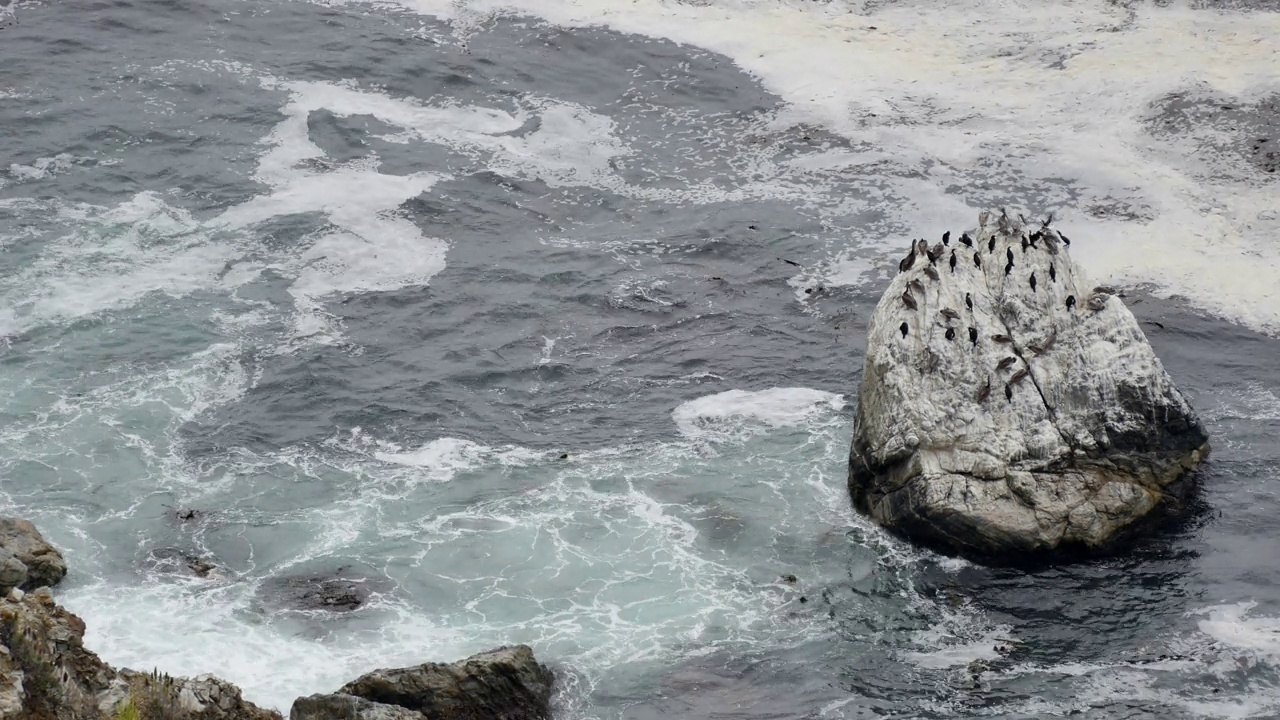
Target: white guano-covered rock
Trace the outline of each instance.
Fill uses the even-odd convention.
[[[1191,485],[1187,476],[1208,452],[1207,438],[1195,414],[1169,378],[1131,313],[1111,290],[1092,286],[1070,256],[1068,241],[1052,228],[993,213],[982,213],[977,231],[952,239],[931,264],[923,246],[915,247],[877,306],[871,321],[850,460],[849,483],[854,505],[887,528],[937,549],[982,560],[1014,562],[1071,554],[1105,552],[1156,520],[1182,508]]]

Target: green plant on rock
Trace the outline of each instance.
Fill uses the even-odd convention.
[[[142,720],[142,719],[134,702],[131,694],[117,709],[112,720]]]

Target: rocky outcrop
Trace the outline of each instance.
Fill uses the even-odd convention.
[[[30,521],[14,518],[0,518],[0,592],[7,593],[10,587],[19,587],[24,590],[33,590],[39,587],[51,587],[56,585],[66,576],[66,565],[60,553],[47,542]]]
[[[413,667],[375,670],[345,685],[335,694],[298,698],[291,709],[290,720],[424,720],[543,720],[550,717],[549,703],[555,678],[550,670],[537,662],[529,646],[517,645],[481,653],[452,664],[427,663]]]
[[[192,679],[114,669],[83,646],[84,621],[55,603],[47,587],[26,594],[16,589],[0,602],[0,720],[126,719],[141,720],[280,720],[279,714],[259,708],[243,700],[237,687],[208,675]]]
[[[978,229],[944,245],[915,244],[873,313],[848,471],[854,505],[893,531],[934,548],[986,561],[1013,562],[1109,551],[1157,519],[1183,508],[1193,470],[1209,451],[1207,437],[1194,413],[1162,367],[1135,320],[1114,291],[1092,286],[1070,256],[1068,239],[1050,227],[983,212]]]

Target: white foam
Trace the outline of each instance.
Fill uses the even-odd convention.
[[[526,13],[565,27],[606,26],[617,31],[667,39],[725,54],[789,104],[774,124],[817,122],[873,150],[863,153],[832,151],[826,159],[805,159],[807,166],[862,173],[861,165],[881,157],[913,177],[885,181],[905,203],[880,203],[896,220],[923,233],[968,221],[974,209],[947,189],[955,181],[975,177],[999,185],[1007,178],[1047,193],[1048,209],[1059,208],[1060,226],[1080,243],[1072,247],[1100,280],[1149,283],[1260,330],[1280,333],[1280,295],[1273,290],[1280,267],[1280,248],[1267,240],[1280,232],[1270,184],[1247,174],[1211,178],[1194,155],[1151,137],[1144,126],[1151,103],[1177,92],[1219,93],[1245,102],[1279,90],[1280,14],[1231,12],[1185,6],[1130,8],[1101,0],[1068,4],[971,0],[941,4],[902,2],[859,11],[849,4],[753,0],[677,3],[654,0],[403,0],[402,6],[471,27],[498,13]],[[1150,210],[1153,219],[1093,218],[1086,208],[1118,200]],[[993,171],[981,164],[991,157],[1011,163]],[[1061,181],[1078,187],[1073,198]]]
[[[504,465],[524,465],[544,455],[530,449],[513,446],[494,448],[463,439],[447,437],[436,439],[412,451],[382,450],[374,453],[374,457],[384,462],[420,468],[433,480],[445,481],[450,480],[460,472],[473,470],[494,462]]]
[[[821,415],[839,411],[845,404],[842,395],[809,388],[791,387],[787,388],[773,388],[759,391],[729,390],[682,403],[673,412],[673,419],[681,434],[690,439],[708,439],[722,437],[726,431],[726,422],[736,430],[744,420],[754,421],[770,428],[801,425]]]
[[[1196,612],[1207,617],[1196,622],[1200,631],[1221,644],[1237,650],[1246,651],[1272,663],[1280,662],[1280,618],[1264,616],[1253,616],[1251,612],[1257,604],[1251,601],[1212,606]]]

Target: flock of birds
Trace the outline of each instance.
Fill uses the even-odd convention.
[[[920,263],[921,271],[909,281],[900,298],[906,309],[919,311],[917,296],[925,296],[925,286],[920,277],[941,283],[943,273],[937,268],[943,260],[952,275],[956,272],[957,265],[971,261],[976,268],[983,268],[982,247],[966,232],[962,234],[956,246],[951,247],[951,232],[943,233],[941,241],[930,247],[924,239],[913,241],[909,253],[899,264],[900,273],[909,273]],[[1023,255],[1031,251],[1043,251],[1049,254],[1048,274],[1049,282],[1057,282],[1057,270],[1053,259],[1061,252],[1060,246],[1070,246],[1070,239],[1049,227],[1053,219],[1051,215],[1036,231],[1029,233],[1022,229],[1017,230]],[[1003,209],[999,221],[999,235],[993,232],[985,244],[988,263],[995,254],[998,236],[1012,236],[1016,230]],[[1015,387],[1031,373],[1025,365],[1010,376],[1004,387],[1005,400],[1012,402]],[[1090,310],[1097,311],[1106,306],[1106,295],[1115,293],[1110,288],[1098,287],[1086,303]],[[955,309],[943,307],[939,312],[946,320],[945,340],[953,341],[957,330],[949,324],[962,316]],[[1057,338],[1056,327],[1042,343],[1026,345],[1026,349],[1038,355],[1048,352]],[[1015,255],[1013,244],[1006,247],[1004,275],[1010,277],[1015,269]],[[996,372],[1008,371],[1019,359],[1021,355],[1010,355],[997,362]],[[989,374],[986,384],[977,391],[976,399],[980,404],[988,399],[991,389],[991,378]],[[994,343],[1012,346],[1013,340],[1006,334],[994,334],[989,337]],[[977,327],[968,326],[968,340],[975,347],[980,337]],[[1031,292],[1036,293],[1039,282],[1033,269],[1027,280]],[[1065,306],[1069,313],[1076,309],[1075,295],[1066,295]],[[904,340],[910,332],[910,324],[904,320],[899,328]],[[968,310],[973,311],[972,295],[966,291],[964,300]],[[985,227],[990,217],[985,211],[980,217],[980,225]]]

